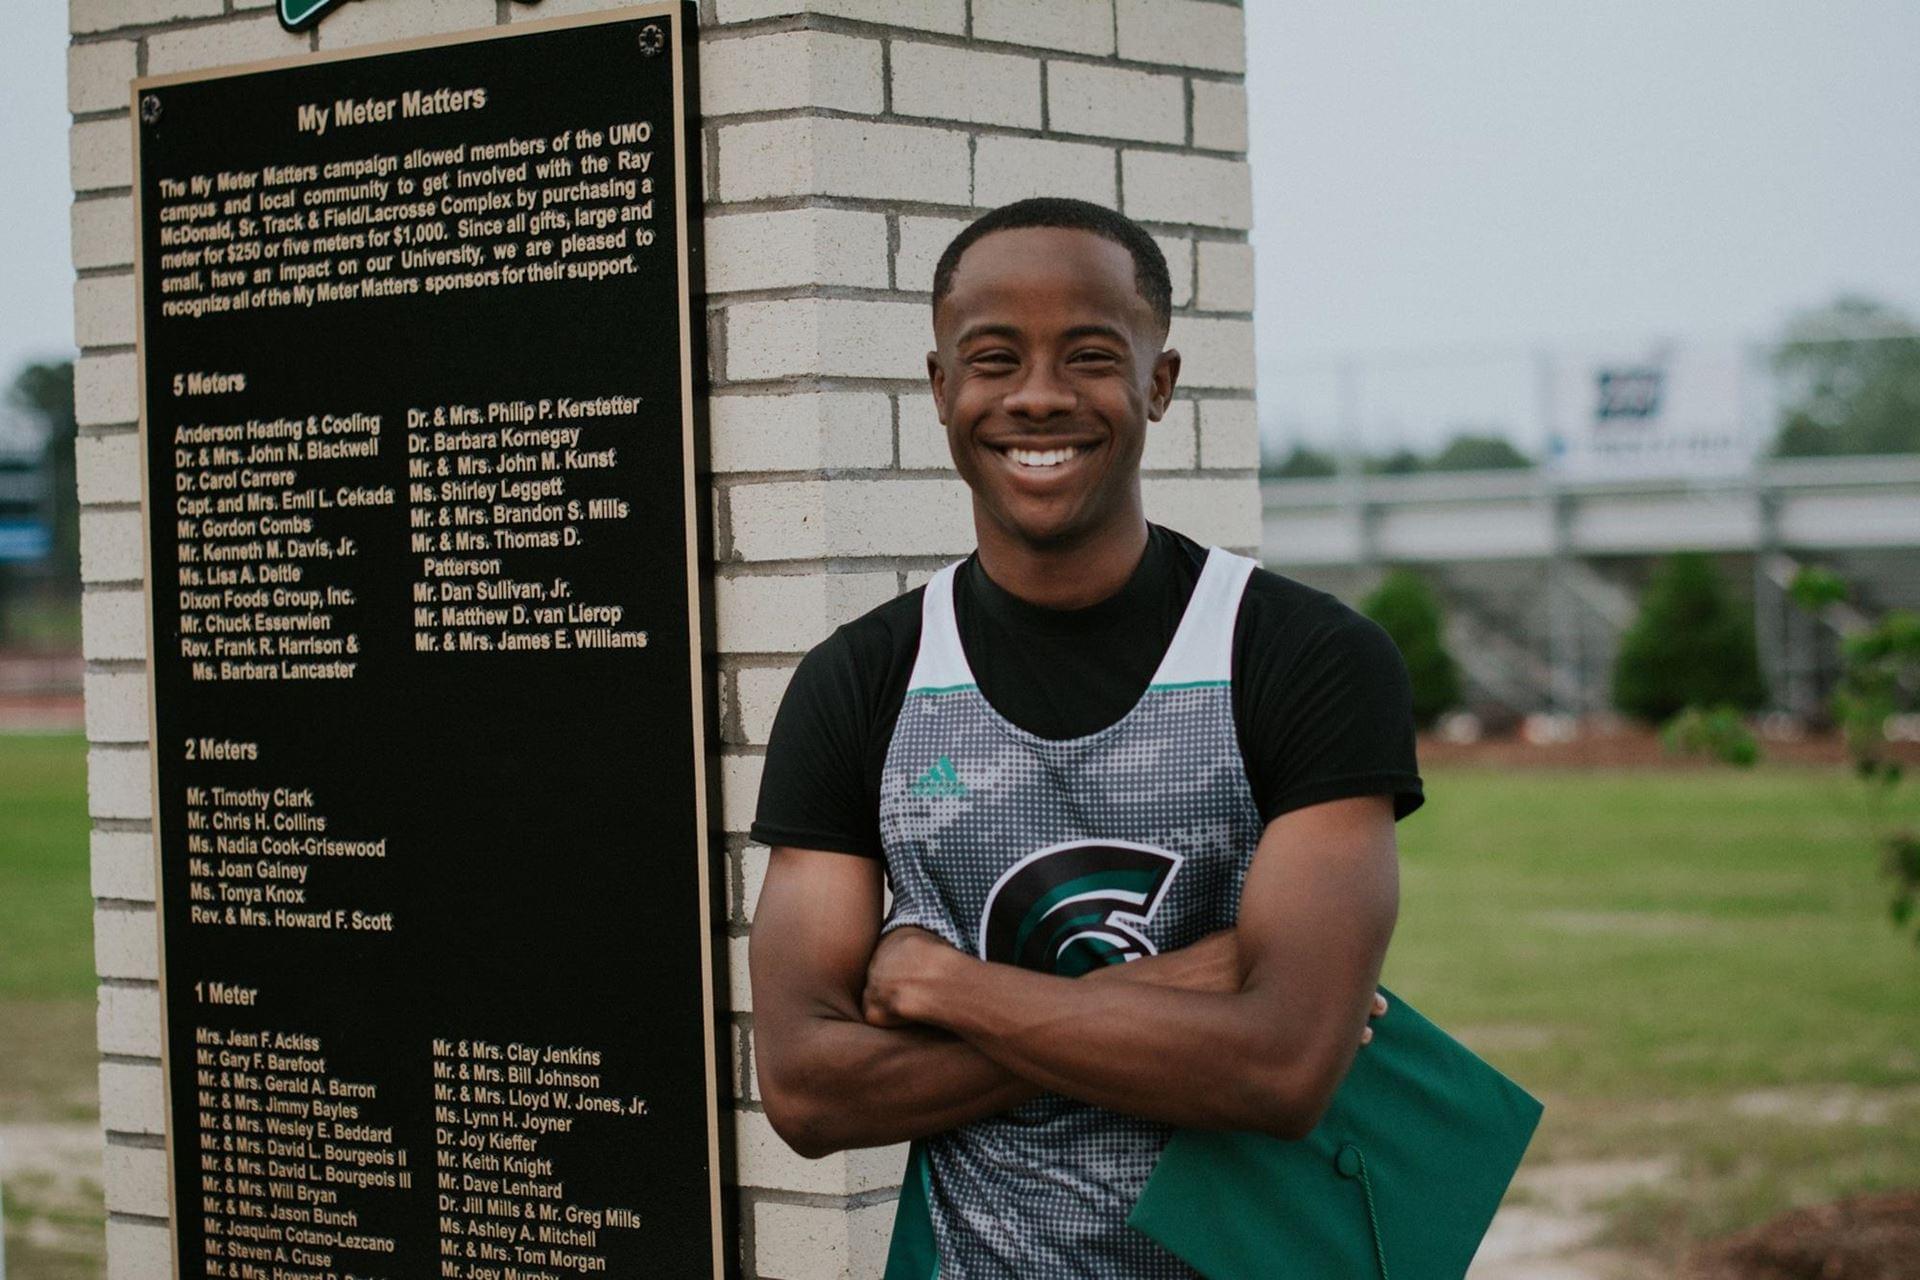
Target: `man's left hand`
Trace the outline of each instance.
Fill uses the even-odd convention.
[[[963,954],[928,930],[908,925],[888,933],[876,947],[869,965],[863,1000],[863,1017],[869,1025],[886,1028],[906,1026],[925,1019],[912,1011],[919,984],[949,966],[967,961]]]

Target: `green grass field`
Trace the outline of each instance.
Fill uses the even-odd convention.
[[[1429,806],[1401,826],[1403,904],[1384,982],[1549,1104],[1529,1164],[1629,1157],[1671,1157],[1678,1176],[1609,1202],[1610,1239],[1656,1260],[1672,1259],[1687,1239],[1748,1225],[1788,1206],[1866,1190],[1920,1185],[1920,950],[1890,928],[1855,784],[1842,773],[1765,769],[1754,772],[1594,773],[1443,771],[1429,776]],[[87,1121],[94,1091],[93,1010],[83,744],[77,738],[0,737],[0,1126]],[[97,1251],[48,1244],[83,1241],[98,1218],[98,1191],[11,1181],[6,1185],[10,1278],[56,1280],[95,1274]]]
[[[98,1123],[85,743],[77,736],[0,736],[0,1142],[42,1150],[56,1135]],[[99,1185],[87,1176],[59,1176],[36,1170],[9,1177],[2,1188],[8,1280],[77,1280],[101,1275],[103,1210]]]
[[[1672,1156],[1678,1175],[1659,1188],[1620,1195],[1611,1206],[1611,1240],[1671,1261],[1687,1240],[1749,1225],[1789,1206],[1861,1191],[1920,1186],[1920,949],[1888,925],[1887,899],[1856,784],[1838,771],[1764,770],[1611,773],[1450,771],[1429,778],[1429,807],[1401,825],[1403,901],[1383,982],[1541,1098],[1549,1107],[1528,1163]],[[1912,793],[1904,812],[1920,816]]]

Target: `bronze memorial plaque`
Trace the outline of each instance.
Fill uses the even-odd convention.
[[[180,1276],[298,1280],[711,1275],[723,1271],[707,716],[702,657],[695,366],[691,11],[672,4],[134,83],[141,379],[169,1158]]]

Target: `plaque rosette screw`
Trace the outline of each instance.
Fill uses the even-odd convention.
[[[140,106],[140,116],[143,122],[150,124],[157,122],[161,115],[162,108],[160,100],[157,95],[149,94],[143,96]]]
[[[664,49],[666,41],[665,34],[659,25],[650,23],[640,29],[637,38],[638,45],[643,55],[650,57],[657,55]]]

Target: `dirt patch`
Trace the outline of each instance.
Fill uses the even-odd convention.
[[[1681,1273],[1685,1280],[1912,1280],[1920,1254],[1920,1191],[1851,1197],[1829,1204],[1790,1212],[1752,1229],[1699,1247],[1690,1255]]]
[[[81,727],[84,720],[82,689],[84,663],[77,653],[54,655],[9,651],[0,653],[0,732],[71,732]]]
[[[1566,1162],[1521,1169],[1476,1256],[1467,1280],[1618,1280],[1645,1275],[1645,1260],[1630,1254],[1597,1246],[1594,1241],[1606,1223],[1599,1203],[1626,1191],[1660,1184],[1674,1176],[1676,1162],[1664,1158]]]
[[[1780,1120],[1811,1125],[1878,1125],[1886,1123],[1896,1110],[1910,1103],[1920,1103],[1920,1089],[1894,1090],[1866,1090],[1844,1086],[1831,1088],[1774,1088],[1747,1091],[1732,1097],[1728,1108],[1739,1116]]]
[[[84,728],[84,703],[79,694],[0,694],[0,732],[15,733],[72,733]]]
[[[48,1121],[92,1121],[98,1110],[97,1087],[98,1058],[93,1000],[0,1000],[0,1125]]]
[[[7,1253],[14,1274],[25,1280],[64,1280],[99,1276],[104,1255],[104,1210],[102,1190],[102,1137],[95,1123],[76,1124],[0,1124],[0,1183],[3,1187]]]

